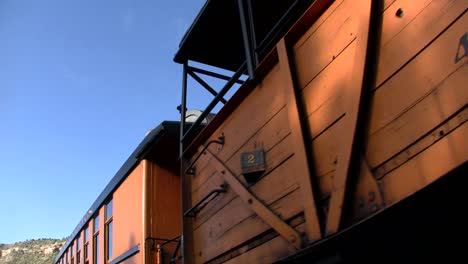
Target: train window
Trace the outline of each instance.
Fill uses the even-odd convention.
[[[106,222],[111,216],[112,218],[112,213],[113,207],[112,209],[113,205],[112,207],[113,201],[111,200],[106,204],[105,208],[105,212]]]
[[[87,226],[84,231],[84,263],[87,264],[89,263],[89,230],[88,226]]]
[[[73,242],[70,246],[71,263],[72,264],[74,264],[74,258],[75,260],[74,256],[75,258],[74,253],[74,245]]]
[[[76,244],[76,263],[79,264],[81,263],[81,238],[82,237],[78,236]]]
[[[99,215],[98,215],[94,218],[93,243],[93,264],[100,264],[101,262],[100,263],[99,238]]]
[[[99,231],[99,215],[97,215],[94,219],[94,231],[93,229],[94,233],[95,233]]]
[[[99,240],[99,234],[95,234],[93,237],[93,263],[96,264],[101,264],[100,259],[99,244],[98,246]]]
[[[111,200],[106,204],[105,209],[105,219],[106,217],[105,226],[105,248],[106,260],[110,260],[112,258],[113,252],[113,201]]]

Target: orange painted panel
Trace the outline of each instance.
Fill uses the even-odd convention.
[[[149,235],[152,237],[171,239],[181,234],[182,222],[181,224],[182,216],[180,186],[180,177],[165,169],[157,164],[151,163],[150,174],[148,181],[149,200],[148,202],[149,210],[148,221]]]
[[[142,174],[143,172],[141,162],[130,174],[126,179],[116,190],[113,195],[113,211],[114,239],[113,256],[114,258],[124,253],[128,250],[137,245],[143,245],[142,238]],[[104,215],[102,212],[100,221],[104,224]],[[103,231],[101,237],[105,237]]]

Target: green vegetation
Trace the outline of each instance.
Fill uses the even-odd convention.
[[[43,238],[41,239],[34,239],[16,243],[8,245],[9,244],[0,244],[0,250],[2,251],[0,259],[0,264],[53,264],[56,256],[59,251],[67,239],[55,239]]]

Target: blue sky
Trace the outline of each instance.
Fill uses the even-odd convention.
[[[180,101],[181,67],[172,61],[180,40],[203,4],[204,0],[181,0],[167,1],[145,0],[42,0],[0,0],[0,240],[0,244],[44,237],[61,238],[69,235],[104,187],[143,138],[146,131],[156,126],[163,120],[179,120],[176,108]]]

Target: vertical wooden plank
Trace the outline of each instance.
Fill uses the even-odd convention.
[[[148,186],[152,183],[153,178],[148,176],[151,174],[152,167],[150,163],[147,159],[141,160],[142,168],[142,190],[141,194],[142,200],[142,240],[145,241],[149,236],[150,238],[148,224],[150,216],[149,213],[149,204],[150,198]],[[151,254],[147,244],[144,241],[142,249],[143,248],[141,256],[141,260],[143,263],[147,263]],[[150,191],[154,193],[154,189]]]
[[[300,186],[303,201],[306,231],[307,236],[310,242],[321,239],[321,233],[315,198],[312,187],[311,176],[308,166],[307,158],[304,143],[304,138],[302,132],[302,127],[299,116],[298,105],[298,101],[296,95],[295,87],[289,62],[287,47],[284,38],[278,43],[277,48],[281,72],[283,79],[285,90],[284,94],[287,106],[289,125],[291,130],[292,148],[294,148],[295,157],[294,161],[296,165],[292,166],[297,170],[290,174],[295,175]]]
[[[350,171],[354,145],[356,140],[358,123],[359,123],[361,99],[363,91],[364,81],[364,74],[365,70],[371,19],[371,14],[373,5],[372,1],[364,0],[356,1],[356,8],[359,21],[358,35],[356,41],[356,53],[353,68],[353,72],[350,78],[349,87],[343,91],[347,100],[346,115],[344,118],[345,129],[341,138],[341,149],[337,152],[338,162],[335,174],[332,183],[332,190],[327,219],[325,234],[330,235],[339,231],[346,189],[347,178]]]

